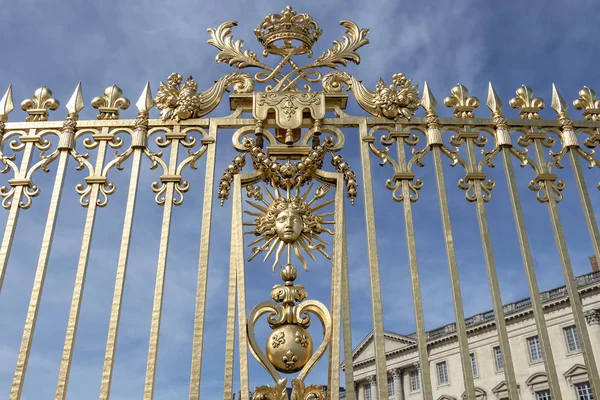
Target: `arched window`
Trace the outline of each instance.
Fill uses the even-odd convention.
[[[482,389],[478,387],[475,387],[476,400],[485,400],[487,399],[487,395],[485,391]],[[464,392],[461,397],[462,400],[466,400],[467,397],[466,392]]]
[[[551,400],[551,395],[548,382],[547,375],[540,372],[532,375],[527,379],[526,384],[530,388],[531,392],[535,394],[535,400]]]
[[[437,400],[456,400],[456,398],[451,396],[445,395],[440,396]]]

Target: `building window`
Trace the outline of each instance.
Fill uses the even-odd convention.
[[[589,382],[585,382],[576,385],[577,394],[578,400],[592,400],[594,399],[590,384]]]
[[[498,346],[493,348],[495,365],[496,372],[499,372],[504,370],[504,366],[503,361],[501,348]]]
[[[394,382],[392,378],[390,376],[388,379],[388,396],[393,396],[394,394]]]
[[[575,325],[573,325],[563,329],[567,347],[569,353],[579,352],[581,349],[581,345],[577,330]]]
[[[541,390],[543,391],[539,391],[535,392],[536,396],[536,400],[551,400],[551,397],[550,390]]]
[[[527,343],[528,351],[531,363],[532,362],[538,362],[543,360],[539,338],[538,336],[532,336],[534,337],[527,338]]]
[[[437,363],[436,366],[437,371],[438,385],[444,385],[449,383],[447,361],[442,361],[444,362]]]
[[[371,389],[370,385],[367,385],[365,389],[365,400],[371,400]]]
[[[474,353],[470,353],[470,358],[472,370],[472,373],[473,377],[478,377],[478,370],[476,361]]]
[[[420,376],[419,372],[416,370],[412,370],[409,375],[410,381],[410,386],[411,392],[416,392],[420,391],[421,387]]]

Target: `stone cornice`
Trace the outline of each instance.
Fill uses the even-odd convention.
[[[551,290],[540,293],[545,311],[555,309],[562,305],[569,303],[569,300],[565,285]],[[533,312],[531,306],[530,297],[522,300],[504,305],[505,321],[514,321],[526,317]],[[494,311],[487,311],[466,319],[467,325],[467,334],[472,334],[495,326]],[[441,343],[456,340],[456,331],[455,322],[427,332],[428,339],[427,346],[431,347]],[[594,272],[576,277],[579,287],[578,292],[582,294],[600,290],[600,271],[594,271]],[[386,352],[386,359],[402,354],[407,353],[417,348],[416,340],[412,343],[405,347]],[[357,347],[353,353],[353,358],[357,355],[359,351],[367,345],[372,334],[371,332]],[[353,364],[355,368],[365,366],[374,363],[374,357]],[[407,338],[416,339],[415,334],[405,336],[386,333],[386,335],[392,335]],[[591,321],[595,315],[588,314]],[[344,362],[340,367],[344,370]]]

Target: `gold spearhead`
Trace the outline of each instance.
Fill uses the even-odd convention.
[[[147,82],[143,90],[143,91],[135,105],[138,109],[138,113],[148,113],[150,109],[154,108],[154,103],[150,86],[150,82]]]
[[[565,147],[574,146],[578,146],[576,137],[572,131],[573,131],[572,121],[567,112],[568,106],[566,102],[560,94],[558,90],[554,84],[552,86],[552,97],[551,106],[557,113],[558,119],[564,131],[570,131],[570,135],[563,134],[563,144]]]
[[[486,103],[487,107],[494,113],[498,113],[502,112],[503,104],[501,100],[497,94],[491,82],[489,82],[488,93],[488,95]]]
[[[568,108],[568,106],[566,102],[560,94],[555,85],[556,84],[552,84],[552,96],[551,107],[558,113],[566,113]]]
[[[13,111],[14,107],[12,96],[12,85],[9,85],[7,90],[4,95],[0,101],[0,121],[5,121],[8,119],[8,115]]]
[[[431,114],[435,114],[438,103],[431,91],[429,87],[427,82],[425,81],[424,85],[423,94],[421,101],[421,105],[423,106],[426,111],[428,115]]]
[[[81,87],[81,82],[79,82],[77,86],[70,99],[66,105],[69,115],[78,116],[79,112],[84,108],[84,104]]]

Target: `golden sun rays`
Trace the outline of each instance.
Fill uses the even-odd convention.
[[[253,260],[259,253],[266,252],[263,262],[274,254],[273,270],[275,270],[280,261],[282,253],[287,249],[287,264],[291,264],[292,251],[307,272],[308,270],[305,254],[314,262],[317,262],[313,252],[317,251],[330,261],[331,257],[326,251],[327,241],[320,237],[323,232],[333,235],[333,231],[324,226],[333,225],[333,221],[327,221],[323,218],[333,216],[333,212],[314,213],[334,202],[334,200],[320,201],[328,192],[331,186],[323,185],[318,188],[311,199],[307,201],[313,187],[311,183],[302,195],[299,187],[284,189],[284,197],[278,187],[274,185],[274,194],[265,186],[266,199],[262,194],[260,186],[247,186],[248,197],[252,197],[260,202],[246,201],[255,210],[243,212],[255,218],[252,222],[244,222],[244,226],[252,226],[252,230],[245,232],[245,234],[252,234],[259,237],[248,245],[251,249],[252,253],[248,260]]]

